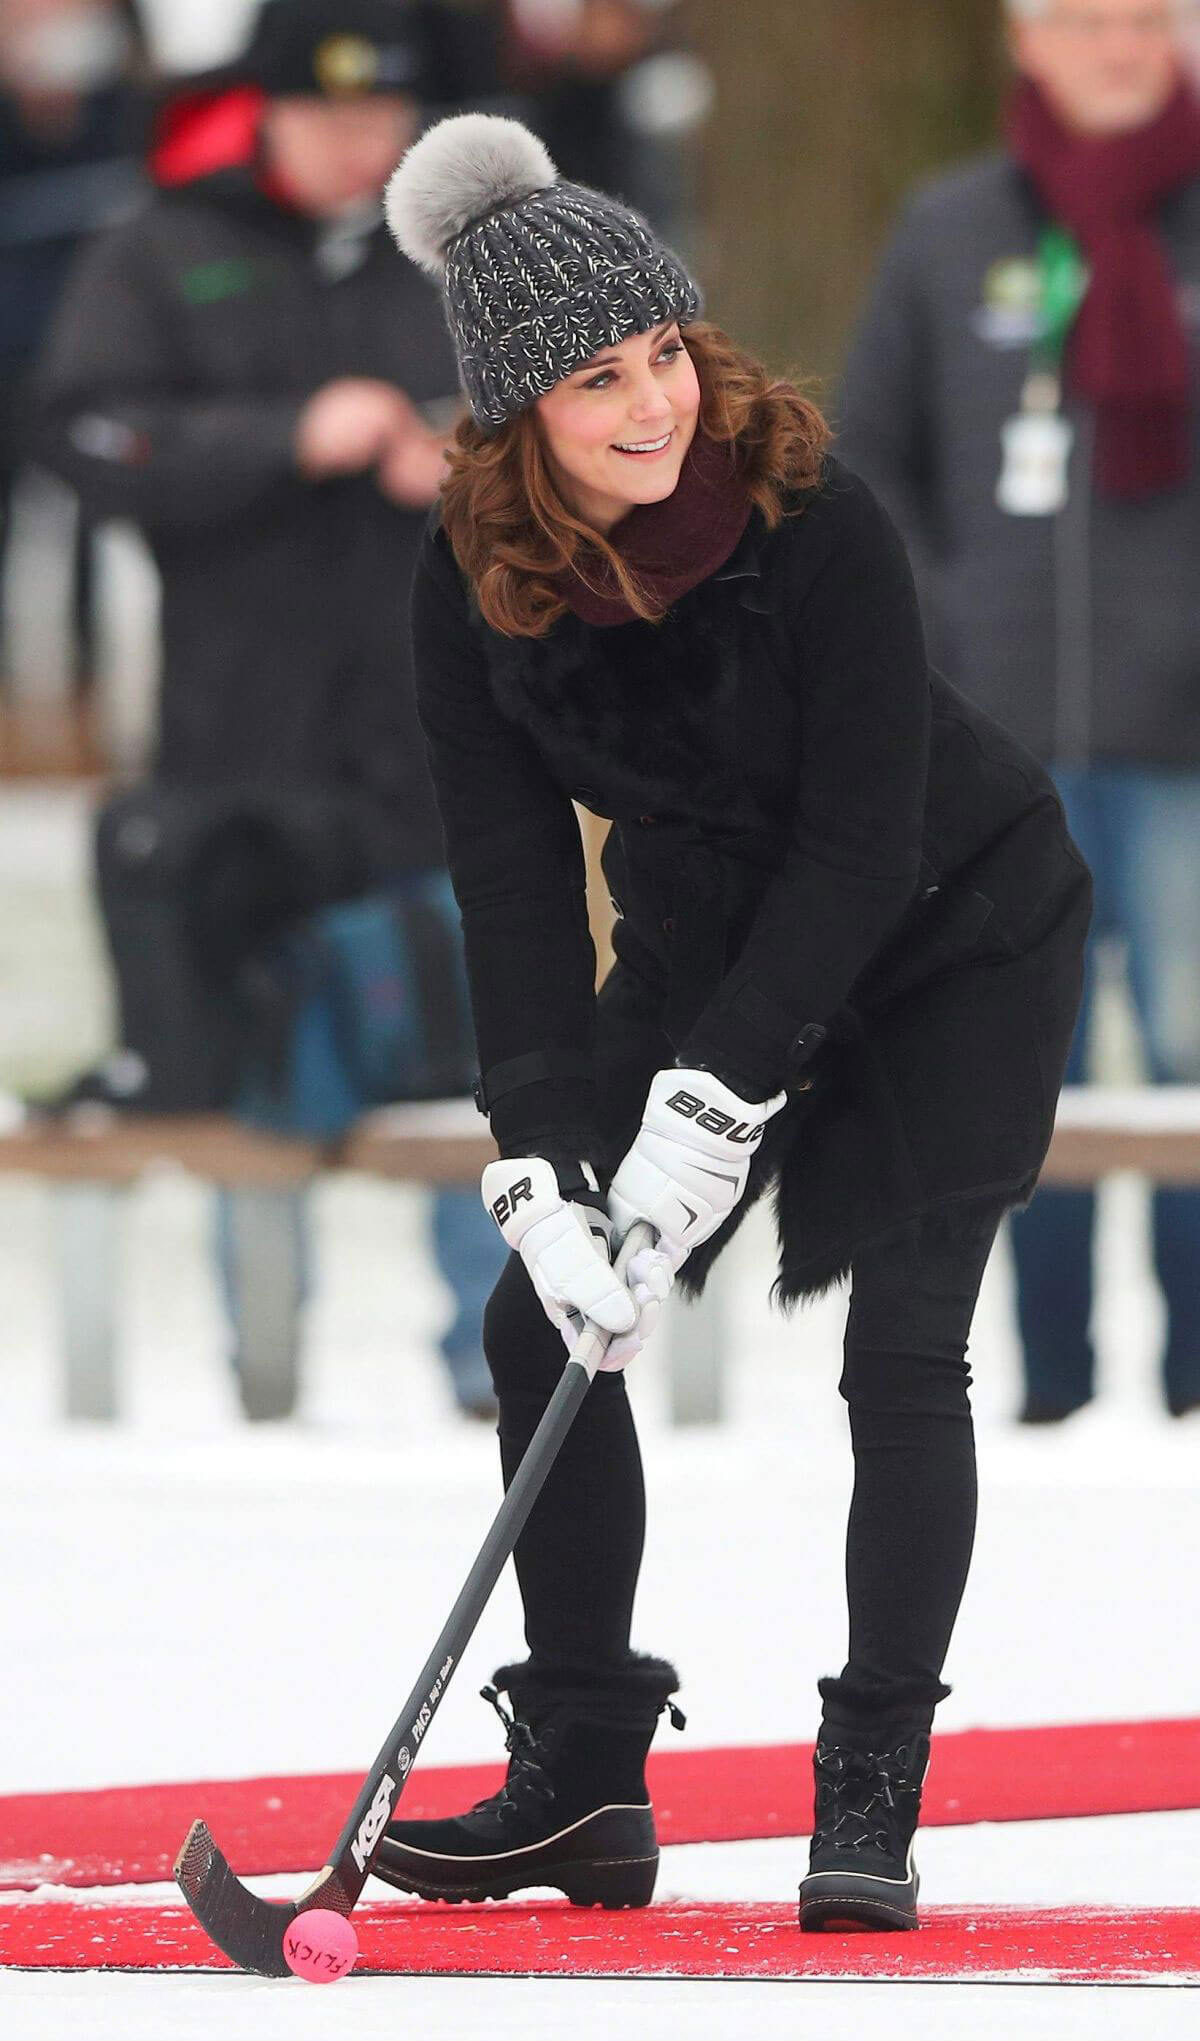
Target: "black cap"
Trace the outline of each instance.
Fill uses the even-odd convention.
[[[249,45],[235,66],[238,74],[274,96],[311,95],[337,99],[364,93],[401,93],[425,102],[455,98],[456,81],[447,74],[447,47],[437,19],[438,10],[425,0],[266,0],[256,20]]]

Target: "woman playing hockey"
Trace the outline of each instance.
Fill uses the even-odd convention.
[[[607,1356],[515,1551],[530,1657],[495,1674],[511,1759],[504,1789],[454,1820],[394,1822],[374,1868],[405,1891],[468,1900],[550,1885],[582,1905],[639,1906],[651,1899],[658,1855],[643,1768],[656,1723],[678,1685],[672,1666],[629,1649],[644,1524],[643,1472],[623,1376],[674,1281],[693,1295],[754,1198],[774,1190],[782,1306],[850,1274],[842,1384],[856,1463],[848,1532],[849,1657],[840,1675],[821,1680],[814,1834],[799,1910],[802,1926],[916,1927],[915,1830],[941,1676],[974,1540],[976,1481],[966,1345],[981,1277],[1003,1210],[1029,1196],[1046,1149],[1078,998],[1090,885],[1041,768],[928,669],[908,562],[891,524],[866,488],[832,458],[820,412],[701,318],[696,285],[642,219],[608,197],[560,180],[541,143],[515,122],[474,114],[441,122],[407,154],[388,191],[396,239],[441,280],[469,404],[417,573],[413,614],[418,696],[466,939],[485,1109],[501,1156],[484,1171],[484,1196],[513,1252],[486,1314],[506,1481],[520,1461],[585,1318],[613,1335]],[[612,821],[603,864],[616,909],[615,964],[597,997],[575,800]],[[638,1218],[655,1236],[619,1282],[610,1256]]]

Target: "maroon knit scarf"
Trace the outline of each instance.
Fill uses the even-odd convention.
[[[1013,156],[1025,167],[1053,219],[1068,228],[1081,243],[1091,268],[1091,281],[1068,344],[1067,370],[1070,389],[1095,406],[1097,417],[1096,477],[1099,488],[1114,496],[1136,498],[1183,484],[1191,463],[1189,347],[1176,300],[1168,253],[1155,216],[1161,201],[1200,173],[1200,104],[1182,83],[1156,119],[1132,132],[1105,137],[1081,136],[1065,128],[1037,86],[1022,79],[1010,101],[1008,131]]]
[[[673,493],[660,502],[635,507],[607,536],[642,586],[664,610],[722,566],[730,558],[748,523],[752,504],[739,473],[734,444],[710,440],[698,426]],[[613,569],[603,556],[589,552],[583,564],[587,580],[573,567],[559,576],[556,584],[572,610],[589,625],[607,626],[630,622],[636,615],[623,597]]]

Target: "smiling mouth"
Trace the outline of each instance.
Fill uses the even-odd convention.
[[[673,438],[673,429],[658,439],[632,443],[614,443],[614,450],[628,457],[643,459],[653,458],[667,450]]]

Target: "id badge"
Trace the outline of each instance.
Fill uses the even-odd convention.
[[[1047,404],[1052,378],[1031,378],[1024,394],[1024,409],[1002,427],[1003,464],[996,490],[996,500],[1002,511],[1015,516],[1052,516],[1064,509],[1068,499],[1069,459],[1074,440],[1074,429],[1056,406]]]

